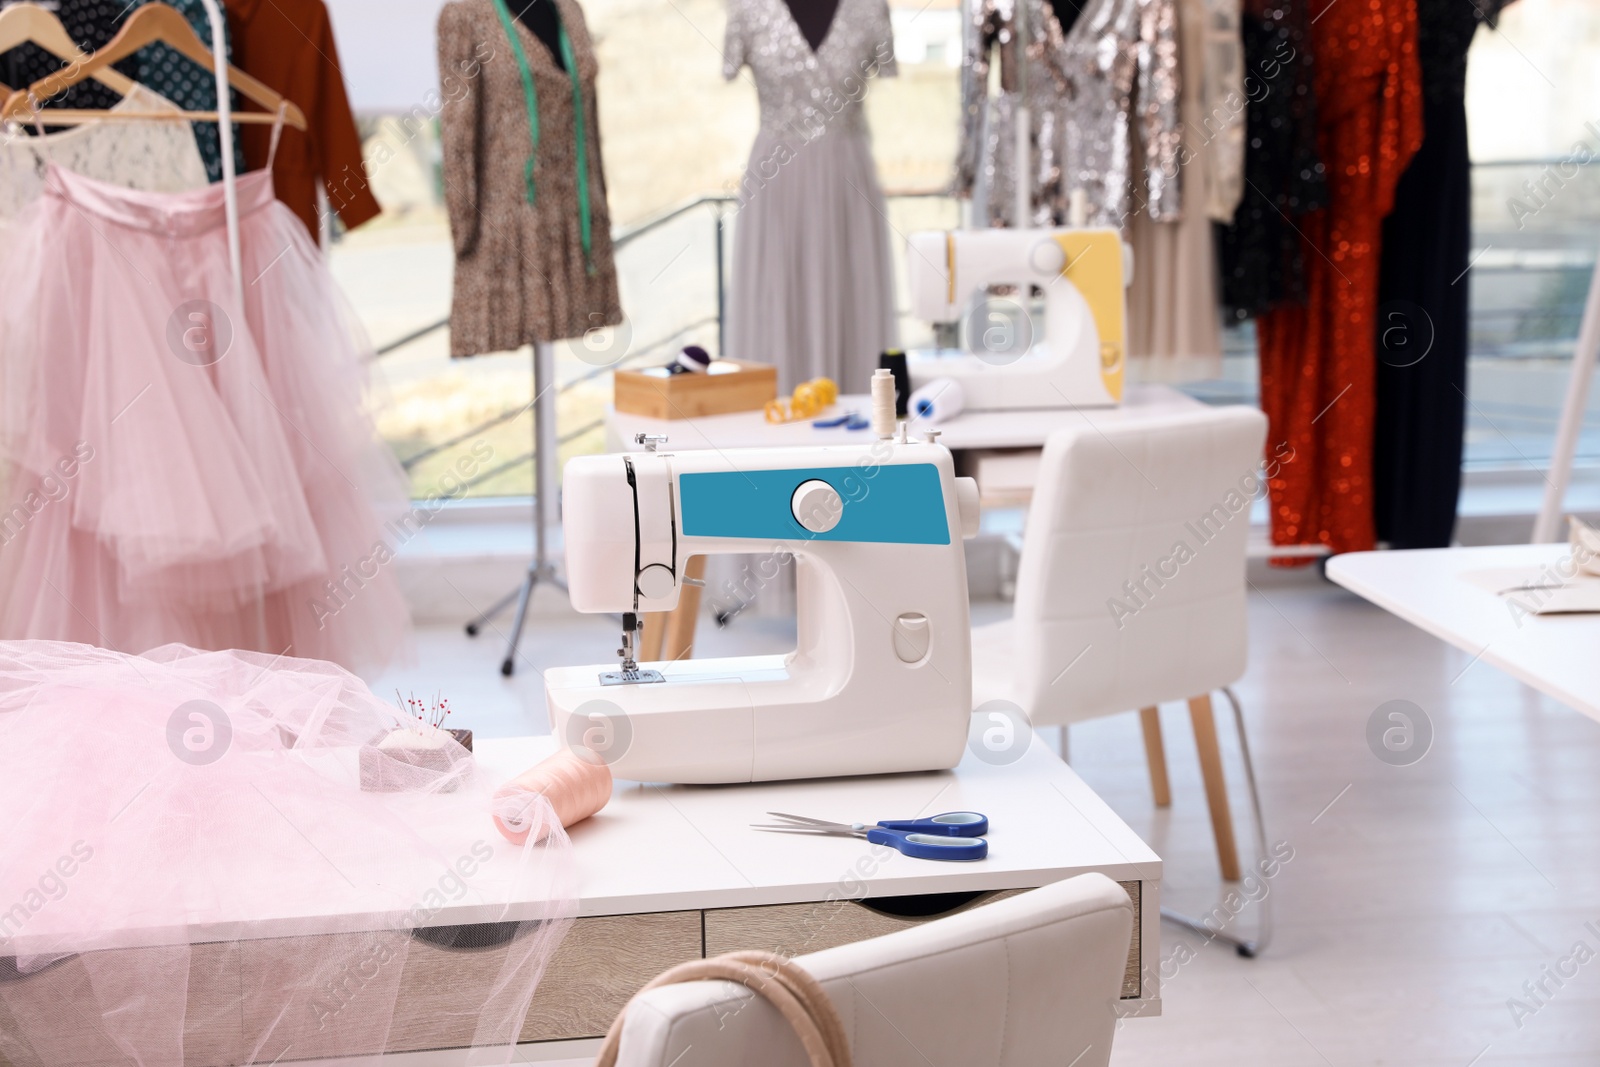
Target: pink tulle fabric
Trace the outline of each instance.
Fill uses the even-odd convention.
[[[407,510],[408,483],[364,408],[369,345],[301,224],[274,196],[269,172],[238,179],[244,306],[234,296],[219,185],[175,194],[117,188],[50,165],[44,195],[17,218],[0,257],[0,436],[10,467],[0,525],[0,637],[79,641],[135,653],[173,642],[330,660],[355,670],[381,667],[404,646],[409,616],[390,565],[393,544],[384,526]]]
[[[363,749],[396,731],[427,732],[341,669],[328,663],[167,646],[137,658],[81,644],[0,641],[0,806],[7,816],[0,858],[0,1060],[21,1067],[69,1064],[258,1064],[429,1047],[475,1047],[475,1062],[508,1061],[541,975],[575,912],[571,846],[548,804],[533,800],[527,811],[540,845],[511,846],[491,828],[495,781],[451,740],[431,749],[447,757],[429,766],[394,765],[387,792],[363,790]],[[475,933],[492,930],[494,948],[465,950]]]

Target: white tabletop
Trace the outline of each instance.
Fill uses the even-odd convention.
[[[610,806],[570,831],[580,876],[580,914],[608,914],[816,901],[830,895],[883,896],[1034,887],[1093,870],[1118,880],[1160,880],[1161,860],[1075,773],[1035,737],[1027,754],[1009,766],[991,766],[969,755],[955,771],[726,786],[668,786],[619,783]],[[917,860],[895,853],[875,862],[865,840],[757,832],[749,827],[771,810],[845,822],[922,817],[952,810],[976,810],[990,817],[988,858],[973,863]],[[526,763],[545,739],[520,739],[509,744],[527,746]],[[866,887],[849,892],[857,877]]]
[[[579,915],[615,915],[885,896],[1034,887],[1095,870],[1118,880],[1160,881],[1161,861],[1072,770],[1035,737],[1028,752],[1010,766],[991,766],[970,755],[955,771],[728,786],[676,786],[618,782],[608,807],[570,830]],[[289,869],[271,891],[242,894],[184,930],[140,929],[95,932],[95,947],[129,947],[183,941],[240,940],[381,929],[396,920],[393,885],[415,885],[414,872],[397,866],[393,878],[351,884],[352,892],[335,901],[305,891]],[[498,834],[486,809],[427,832],[436,853],[450,857],[491,853],[472,878],[472,892],[429,910],[428,924],[437,926],[538,918],[553,891],[544,867]],[[920,817],[955,810],[977,810],[990,816],[989,856],[977,862],[929,862],[893,854],[879,859],[865,840],[766,833],[749,828],[773,810],[844,822]],[[480,767],[493,782],[507,781],[555,751],[552,736],[480,740],[476,749]],[[25,933],[71,939],[71,921],[52,930],[43,911]],[[541,877],[530,878],[523,862],[532,859]]]
[[[1514,610],[1508,601],[1464,576],[1473,572],[1505,568],[1541,568],[1570,557],[1571,549],[1564,543],[1444,549],[1350,553],[1332,557],[1327,566],[1327,577],[1383,608],[1590,717],[1600,719],[1600,614],[1529,615]]]
[[[951,449],[1038,448],[1055,429],[1075,425],[1102,426],[1204,407],[1201,402],[1166,385],[1129,386],[1121,407],[1095,408],[1058,408],[1005,411],[965,412],[933,428],[912,421],[913,433],[925,428],[939,429],[941,442]],[[769,424],[760,410],[690,419],[665,420],[620,413],[608,406],[606,414],[607,448],[613,451],[638,449],[633,436],[638,433],[667,434],[671,448],[686,449],[763,447],[793,445],[826,445],[870,440],[869,430],[817,429],[809,419],[780,425]],[[870,401],[866,395],[845,395],[820,418],[854,410],[870,413]]]

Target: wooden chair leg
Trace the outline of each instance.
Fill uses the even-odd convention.
[[[1171,806],[1171,796],[1158,707],[1152,706],[1140,709],[1140,717],[1154,803],[1157,808],[1166,808]]]
[[[1204,694],[1191,698],[1188,702],[1214,833],[1222,876],[1227,881],[1239,881],[1240,871],[1229,802],[1210,695]]]
[[[678,605],[668,616],[662,658],[668,661],[691,658],[702,595],[701,586],[685,584],[680,591]],[[684,571],[686,578],[703,579],[706,567],[706,556],[693,556],[685,562]]]

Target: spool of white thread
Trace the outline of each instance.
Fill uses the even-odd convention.
[[[964,406],[964,392],[959,382],[950,378],[941,378],[928,382],[913,392],[908,401],[908,414],[920,423],[928,425],[937,425],[960,414]]]
[[[896,417],[896,393],[893,372],[886,368],[879,368],[874,373],[871,380],[871,426],[874,436],[880,439],[892,439],[895,433]]]

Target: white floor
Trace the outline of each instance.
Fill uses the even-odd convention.
[[[1248,960],[1164,924],[1164,1017],[1128,1021],[1117,1036],[1114,1065],[1348,1065],[1593,1067],[1600,1062],[1600,724],[1583,718],[1311,575],[1261,576],[1251,597],[1252,665],[1239,686],[1265,796],[1270,841],[1293,847],[1293,858],[1266,884],[1277,931],[1264,957]],[[1210,911],[1228,888],[1219,880],[1186,714],[1176,705],[1163,711],[1175,804],[1160,813],[1151,804],[1136,716],[1126,715],[1073,728],[1072,765],[1166,859],[1165,903],[1195,913]],[[530,622],[514,679],[498,675],[501,641],[494,631],[472,642],[454,628],[420,632],[417,665],[375,679],[375,689],[445,690],[465,721],[486,736],[545,730],[538,670],[546,665],[607,660],[617,639],[608,620],[564,614],[553,599]],[[1415,702],[1431,720],[1435,738],[1426,757],[1406,768],[1385,764],[1367,747],[1366,723],[1377,706],[1395,698]],[[792,625],[743,617],[722,631],[704,622],[699,652],[707,655],[776,650],[792,639]],[[1222,718],[1242,842],[1250,840],[1236,749]],[[975,605],[981,622],[1005,614],[1005,605]],[[1238,921],[1247,930],[1259,916],[1252,906]]]

